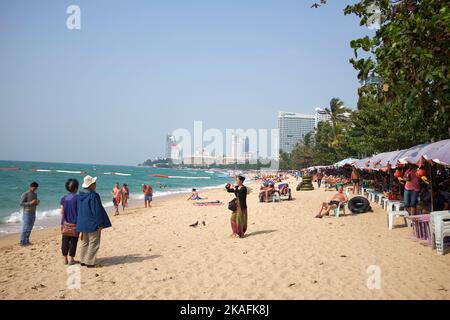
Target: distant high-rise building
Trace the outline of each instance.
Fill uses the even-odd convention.
[[[172,159],[172,154],[173,148],[177,148],[176,139],[172,134],[167,134],[166,139],[166,151],[165,153],[166,159]]]
[[[245,137],[244,144],[244,151],[247,155],[250,151],[250,139],[247,137]]]
[[[233,134],[231,137],[231,156],[233,159],[237,159],[243,156],[243,148],[242,139],[237,135]]]
[[[315,111],[315,128],[319,128],[318,127],[319,122],[331,122],[331,117],[325,110],[320,108],[316,108]]]
[[[315,123],[316,116],[312,115],[304,114],[292,112],[279,112],[278,117],[278,125],[280,141],[279,145],[281,150],[284,152],[290,153],[298,143],[302,143],[306,134],[310,133],[314,133]]]

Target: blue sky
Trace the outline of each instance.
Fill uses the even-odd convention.
[[[319,9],[310,9],[312,0],[226,0],[70,1],[0,1],[0,117],[2,121],[0,128],[0,159],[119,164],[137,164],[148,158],[163,155],[166,133],[178,128],[192,129],[194,120],[203,120],[205,128],[277,128],[276,116],[279,110],[313,113],[315,107],[327,106],[331,97],[340,97],[350,108],[356,105],[358,84],[355,71],[348,62],[353,53],[349,45],[350,40],[369,33],[368,29],[360,27],[357,17],[343,15],[344,1],[333,1]],[[67,30],[66,25],[66,7],[76,3],[81,9],[81,30]]]

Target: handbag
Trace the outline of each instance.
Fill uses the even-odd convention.
[[[76,237],[78,237],[79,236],[79,232],[76,231],[76,224],[69,223],[65,221],[64,222],[61,229],[61,231],[63,236]]]
[[[237,198],[234,198],[234,199],[230,201],[228,205],[228,209],[234,212],[237,211]]]

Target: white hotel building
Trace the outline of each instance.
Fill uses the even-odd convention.
[[[316,116],[312,115],[292,112],[286,112],[280,111],[278,115],[278,125],[280,140],[280,149],[284,152],[290,153],[298,143],[302,143],[305,135],[309,133],[314,133],[316,124]]]

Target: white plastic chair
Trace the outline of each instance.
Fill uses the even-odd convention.
[[[383,193],[375,193],[375,200],[381,207],[382,203],[382,199],[386,198],[385,197]]]
[[[337,208],[333,210],[334,212],[335,217],[339,217],[339,216],[341,212],[341,206],[338,206]],[[343,202],[342,208],[342,212],[345,216],[346,214],[346,208],[345,208],[347,204],[347,202],[345,202],[344,204]]]
[[[398,200],[388,200],[386,201],[385,202],[385,210],[390,211],[400,211],[401,207],[405,204],[402,201]]]
[[[405,224],[405,226],[408,226],[408,223],[406,217],[410,215],[409,214],[408,211],[404,210],[400,211],[395,211],[389,210],[387,213],[387,222],[389,230],[392,230],[393,228],[394,222],[394,218],[397,217],[403,217]]]
[[[368,193],[367,197],[370,202],[374,202],[375,200],[375,192],[373,191],[368,191]]]
[[[362,188],[362,196],[365,196],[367,193],[367,197],[369,196],[369,192],[373,192],[375,190],[371,188]]]
[[[450,236],[450,211],[435,211],[431,213],[430,222],[430,226],[432,239],[433,249],[437,248],[436,249],[438,254],[443,255],[444,253],[444,239],[446,236]]]

